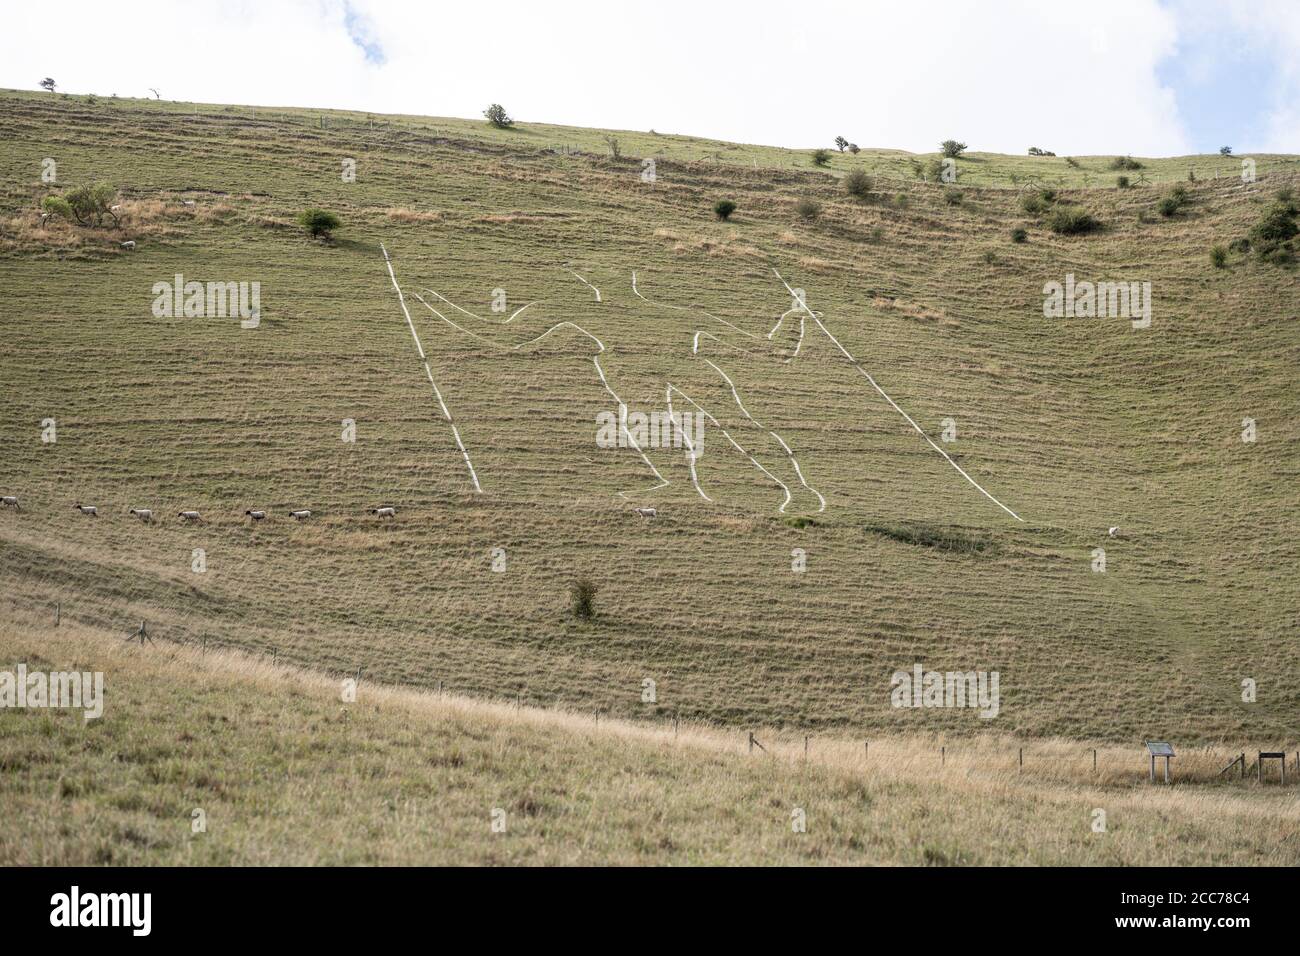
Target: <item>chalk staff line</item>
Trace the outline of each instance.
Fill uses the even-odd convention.
[[[429,381],[442,413],[450,428],[457,445],[463,457],[476,492],[483,493],[470,457],[433,376],[426,356],[407,307],[402,290],[396,279],[391,260],[382,241],[381,248],[387,268],[418,353]]]
[[[1025,520],[993,496],[960,467],[940,446],[936,444],[904,410],[881,388],[875,380],[839,342],[800,297],[796,296],[793,290],[774,267],[774,273],[799,305],[846,358],[868,381],[871,385],[911,426],[920,436],[975,488],[996,505],[1018,521]]]

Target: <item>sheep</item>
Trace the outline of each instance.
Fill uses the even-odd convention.
[[[188,511],[182,511],[178,513],[178,517],[187,522],[202,522],[200,512],[190,510]]]
[[[132,251],[137,247],[135,241],[128,240],[120,243],[120,247],[125,250]]]
[[[382,518],[395,516],[395,507],[383,506],[369,510],[371,514]]]
[[[182,200],[182,205],[186,207],[196,207],[196,201],[192,200]]]
[[[153,511],[149,509],[143,509],[131,508],[128,513],[145,523],[152,523],[153,519]]]
[[[266,512],[262,510],[246,510],[245,515],[249,517],[254,521],[258,521],[263,520],[266,516]]]
[[[122,204],[115,204],[110,207],[110,211],[115,212],[119,212],[122,208]]]
[[[11,507],[17,510],[21,510],[17,496],[3,496],[0,500],[0,506],[7,507]]]
[[[304,520],[310,518],[313,513],[309,510],[304,509],[302,510],[294,510],[289,512],[291,517],[297,520]]]
[[[1108,528],[1108,535],[1113,538],[1119,536],[1120,528],[1117,526]]]
[[[79,504],[75,504],[74,506],[81,514],[96,517],[98,513],[96,506],[87,506]]]
[[[643,518],[650,519],[657,517],[657,510],[654,508],[637,508],[633,510]]]

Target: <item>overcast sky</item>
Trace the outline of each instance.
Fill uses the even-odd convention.
[[[1030,144],[1064,154],[1178,155],[1232,145],[1239,152],[1300,152],[1300,0],[958,0],[832,2],[828,0],[653,0],[588,2],[487,0],[289,0],[157,2],[59,0],[58,4],[6,3],[0,16],[0,87],[33,89],[48,75],[68,92],[144,96],[155,86],[166,100],[323,107],[477,118],[489,102],[502,102],[517,120],[692,134],[735,141],[801,147],[826,144],[838,134],[865,146],[932,151],[941,139],[958,138],[975,150],[1022,153]]]

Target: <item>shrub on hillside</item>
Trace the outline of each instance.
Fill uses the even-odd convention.
[[[967,144],[951,139],[943,141],[940,145],[940,150],[943,156],[954,159],[960,157],[967,147]]]
[[[923,166],[922,178],[930,182],[939,182],[943,180],[944,174],[947,167],[942,159],[937,157],[931,157]]]
[[[714,205],[713,210],[718,219],[723,221],[728,220],[737,208],[737,204],[733,201],[728,199],[720,199]]]
[[[575,617],[581,620],[591,620],[595,615],[594,601],[600,587],[589,579],[584,577],[572,582],[569,590],[571,611]]]
[[[817,219],[820,215],[822,211],[821,205],[815,201],[810,199],[801,199],[796,206],[796,212],[801,219],[807,221],[812,221]]]
[[[1130,178],[1126,175],[1120,175],[1116,177],[1117,188],[1126,189],[1130,188]]]
[[[1013,243],[1021,244],[1026,242],[1028,237],[1027,230],[1018,226],[1017,228],[1012,229],[1010,236]]]
[[[1134,159],[1130,156],[1121,156],[1113,158],[1109,164],[1109,168],[1116,171],[1125,170],[1138,170],[1144,168],[1144,164]]]
[[[1055,205],[1047,215],[1045,221],[1047,226],[1055,233],[1065,235],[1087,234],[1100,229],[1101,223],[1087,211],[1081,207],[1069,205]]]
[[[1250,229],[1246,246],[1253,249],[1257,257],[1262,261],[1277,265],[1289,265],[1295,262],[1295,237],[1300,234],[1300,227],[1297,223],[1297,218],[1300,214],[1300,208],[1291,197],[1293,193],[1289,189],[1280,192],[1276,201],[1267,208],[1262,218]]]
[[[116,225],[118,218],[111,208],[117,191],[108,183],[100,182],[92,185],[77,187],[60,196],[47,196],[42,202],[42,207],[47,215],[57,215],[84,227],[101,227],[105,217],[110,217]]]
[[[492,126],[503,129],[513,126],[514,120],[509,117],[505,109],[502,105],[493,103],[484,111],[484,115]]]
[[[1169,218],[1177,214],[1188,203],[1188,194],[1185,186],[1177,184],[1170,189],[1167,195],[1161,198],[1156,205],[1156,211],[1165,218]]]
[[[1210,257],[1213,267],[1221,269],[1227,265],[1228,253],[1227,248],[1222,245],[1214,245],[1210,251]]]
[[[1043,188],[1033,193],[1027,194],[1021,198],[1022,210],[1031,215],[1041,215],[1048,211],[1058,198],[1055,190],[1048,188]]]
[[[960,205],[963,200],[963,195],[961,190],[955,187],[949,186],[944,189],[942,195],[946,204],[951,205]]]
[[[811,153],[812,161],[815,166],[822,167],[828,166],[832,158],[829,150],[818,148]]]
[[[843,180],[845,190],[849,195],[859,199],[864,199],[868,197],[872,184],[870,178],[863,169],[853,169],[846,174]]]
[[[298,218],[299,224],[308,231],[311,236],[319,238],[329,239],[333,231],[340,227],[341,221],[335,214],[319,208],[310,208],[303,211]]]

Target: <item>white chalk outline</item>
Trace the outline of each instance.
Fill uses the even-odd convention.
[[[566,267],[566,271],[569,272],[594,291],[595,295],[595,301],[598,303],[602,302],[601,295],[599,289],[594,286],[574,270]]]
[[[724,370],[705,356],[699,356],[721,376],[730,389],[738,409],[756,427],[772,436],[783,448],[802,486],[817,496],[819,503],[818,513],[823,513],[827,506],[826,499],[817,489],[809,485],[792,450],[779,434],[756,420],[747,410],[733,381]],[[786,498],[778,512],[783,513],[792,500],[789,488],[762,465],[732,437],[710,413],[682,391],[669,384],[667,396],[670,416],[677,423],[672,407],[671,393],[675,391],[706,415],[732,444],[765,474],[783,488]],[[698,312],[751,338],[760,340],[760,336],[743,329],[702,309],[680,306],[651,300],[639,291],[635,270],[632,274],[633,291],[637,296],[651,305],[687,312]],[[702,329],[695,331],[692,342],[692,355],[699,355],[701,338],[706,337],[733,350],[752,355],[756,353],[720,338],[711,332]],[[699,485],[692,445],[687,437],[688,450],[692,451],[690,458],[692,480],[701,496],[711,501]],[[795,352],[786,362],[797,356],[803,340],[803,321],[802,316],[800,340]],[[785,317],[795,310],[793,308],[784,313],[768,337],[770,339]]]
[[[795,295],[794,291],[774,267],[773,272],[799,305],[835,345],[846,358],[868,381],[871,385],[912,427],[919,435],[974,487],[991,501],[1018,521],[1025,521],[1020,516],[996,499],[967,473],[921,429],[919,425],[879,386],[875,380],[838,341],[815,314],[810,310],[802,299]]]
[[[413,293],[414,297],[430,311],[448,325],[500,351],[514,352],[540,341],[562,327],[570,327],[595,342],[599,351],[591,357],[602,385],[621,407],[625,403],[609,384],[599,360],[599,355],[605,352],[606,348],[600,339],[572,321],[559,322],[540,335],[513,347],[504,346],[467,329],[448,318],[430,304],[418,293]],[[623,429],[628,441],[659,481],[658,485],[638,493],[649,494],[671,484],[663,476],[630,434]],[[474,316],[432,289],[423,289],[468,315]],[[618,496],[628,498],[628,493],[620,491]],[[504,326],[504,322],[491,324]],[[515,315],[523,311],[524,306]]]
[[[431,372],[428,361],[406,305],[402,290],[396,279],[389,255],[382,241],[381,248],[392,283],[398,295],[400,303],[425,371],[443,415],[450,427],[457,445],[463,456],[476,492],[483,493],[470,457],[462,441],[461,437]]]

